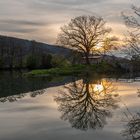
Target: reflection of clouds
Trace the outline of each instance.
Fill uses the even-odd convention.
[[[66,91],[60,91],[59,95],[55,97],[55,99],[59,106],[59,110],[61,111],[63,120],[67,120],[71,123],[72,127],[83,130],[101,128],[106,124],[106,118],[112,116],[111,111],[112,107],[114,110],[117,106],[117,102],[115,98],[116,95],[112,93],[116,92],[115,91],[115,89],[111,82],[105,81],[107,80],[91,82],[86,79],[84,80],[76,81],[71,84],[67,86],[65,86]]]
[[[6,34],[14,36],[22,37],[27,38],[54,43],[56,41],[56,37],[58,33],[58,29],[55,25],[61,26],[66,23],[72,18],[76,16],[96,13],[99,15],[104,17],[106,21],[118,23],[119,21],[119,24],[116,28],[121,28],[120,30],[118,29],[114,31],[114,34],[122,34],[122,33],[121,29],[125,28],[124,27],[119,25],[123,23],[120,14],[120,12],[125,10],[130,9],[130,4],[133,2],[130,0],[105,0],[107,1],[101,0],[48,0],[11,0],[6,0],[4,1],[0,1],[0,20],[4,21],[10,18],[11,19],[16,20],[19,22],[14,22],[12,26],[11,27],[11,22],[8,23],[4,25],[0,22],[0,29],[2,34]],[[48,28],[53,26],[54,31],[56,29],[55,33],[49,29],[47,33],[49,36],[43,35],[46,34],[46,30],[44,31],[40,29],[47,27],[45,26],[48,26]],[[137,0],[133,0],[134,5],[135,3],[139,4],[140,2]],[[32,24],[33,27],[26,27],[29,26]],[[17,31],[16,29],[17,26]],[[39,36],[41,35],[42,37]]]

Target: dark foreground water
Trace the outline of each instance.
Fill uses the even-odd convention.
[[[140,79],[137,77],[135,80],[131,79],[125,79],[120,78],[117,80],[113,78],[107,78],[98,76],[77,78],[73,77],[57,78],[53,79],[43,78],[34,78],[30,79],[22,77],[22,73],[12,72],[14,73],[6,72],[1,72],[0,75],[0,140],[94,140],[124,140],[128,138],[134,140],[140,139],[140,100],[139,96],[140,92]]]

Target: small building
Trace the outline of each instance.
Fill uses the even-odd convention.
[[[90,55],[89,58],[90,63],[93,64],[99,64],[102,60],[102,56],[100,55]],[[82,57],[82,63],[85,64],[86,62],[86,57]]]

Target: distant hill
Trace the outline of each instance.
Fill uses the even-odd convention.
[[[59,59],[60,57],[61,56],[69,58],[69,60],[73,61],[73,63],[81,63],[81,53],[80,55],[80,59],[72,55],[71,51],[73,50],[64,47],[55,45],[51,45],[39,42],[32,40],[19,39],[19,38],[4,36],[0,35],[0,69],[4,69],[23,68],[29,68],[33,69],[38,68],[49,68],[52,66],[50,62],[52,62],[51,60],[53,55],[57,55],[56,59]],[[132,65],[128,59],[124,58],[118,57],[114,55],[113,56],[105,55],[106,56],[102,56],[104,60],[113,65],[117,65],[116,64],[123,68],[128,70],[132,69]],[[139,68],[138,70],[140,69],[138,65],[137,67],[135,63],[135,67]],[[139,65],[139,64],[140,63],[136,64]],[[76,58],[71,58],[74,57]]]
[[[0,35],[0,47],[2,46],[6,47],[10,46],[8,47],[12,47],[12,45],[16,46],[17,47],[22,47],[25,53],[29,52],[30,50],[31,52],[31,48],[34,44],[35,47],[41,49],[39,50],[44,51],[48,53],[62,55],[67,55],[70,51],[70,49],[55,45],[51,45],[39,42],[32,40],[27,40],[13,37],[5,36]],[[1,51],[1,47],[0,49]]]
[[[38,55],[44,57],[44,55],[50,55],[48,54],[55,55],[68,56],[71,51],[70,49],[59,46],[46,44],[45,43],[37,42],[33,40],[30,41],[30,40],[21,39],[13,37],[3,36],[1,34],[0,39],[0,68],[8,68],[23,67],[23,64],[25,60],[28,56],[32,55],[32,60],[30,60],[28,61],[34,61],[33,58],[34,57]],[[35,58],[38,59],[40,58]],[[28,62],[30,63],[32,62]]]

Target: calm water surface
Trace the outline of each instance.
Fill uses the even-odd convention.
[[[128,79],[120,79],[116,80],[113,78],[104,78],[106,77],[99,78],[98,76],[79,78],[69,78],[57,79],[39,78],[29,79],[22,77],[22,73],[17,73],[1,72],[0,77],[0,140],[69,140],[115,140],[124,140],[127,138],[134,140],[140,138],[140,98],[138,97],[140,93],[140,82],[138,77],[136,80]]]

